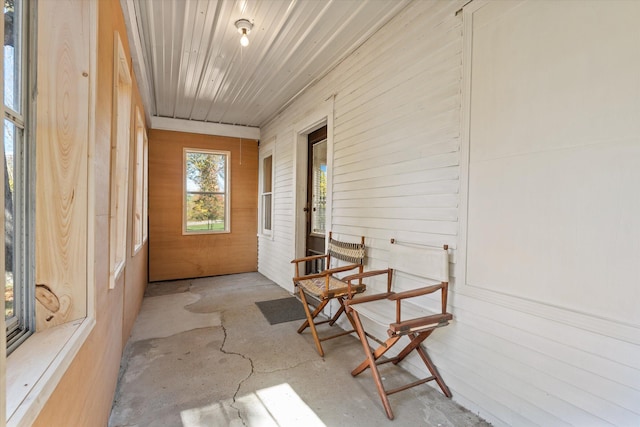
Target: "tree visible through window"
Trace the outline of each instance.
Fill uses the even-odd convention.
[[[28,115],[25,90],[28,77],[27,56],[27,1],[4,0],[4,20],[5,24],[4,41],[4,145],[4,211],[5,279],[4,312],[6,324],[7,346],[10,352],[33,331],[33,308],[32,299],[33,278],[31,274],[33,261],[33,224],[34,218],[30,195],[34,193],[35,179],[32,168],[35,152],[29,142],[34,137],[28,135]]]
[[[230,153],[217,151],[185,149],[185,217],[184,232],[189,233],[205,233],[230,232],[229,219],[229,210],[230,206],[228,182]]]

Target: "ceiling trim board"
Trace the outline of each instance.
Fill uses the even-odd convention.
[[[231,137],[260,140],[260,128],[256,127],[230,125],[217,123],[159,117],[151,117],[151,129],[175,131],[189,133],[193,133]]]
[[[128,38],[130,42],[130,53],[137,84],[143,101],[146,121],[148,123],[155,111],[150,111],[155,104],[155,100],[150,85],[151,77],[147,70],[147,66],[143,52],[142,42],[140,36],[140,31],[138,28],[138,21],[135,10],[135,6],[132,0],[121,0],[121,5],[123,10],[123,14],[129,21],[126,27]]]

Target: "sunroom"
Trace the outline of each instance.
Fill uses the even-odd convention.
[[[428,338],[429,351],[456,403],[494,425],[640,426],[640,70],[640,2],[630,0],[5,0],[3,75],[5,108],[4,171],[5,309],[0,325],[7,331],[0,346],[0,425],[107,426],[119,378],[120,364],[149,285],[178,286],[182,280],[252,273],[293,294],[293,258],[325,252],[329,234],[351,242],[364,237],[367,250],[364,271],[388,268],[392,241],[414,247],[448,247],[450,324]],[[411,375],[424,376],[423,366],[409,359],[401,366]],[[383,291],[385,281],[372,278],[366,292]],[[379,422],[402,425],[402,417],[389,422],[381,409]]]

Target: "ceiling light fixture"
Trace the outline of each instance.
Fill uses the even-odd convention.
[[[253,23],[246,19],[240,19],[235,22],[235,26],[240,34],[242,34],[240,41],[241,45],[244,47],[248,46],[249,40],[247,36],[250,32],[253,27]]]

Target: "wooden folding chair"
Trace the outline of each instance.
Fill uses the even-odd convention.
[[[334,275],[337,273],[349,271],[357,268],[362,274],[365,255],[364,235],[359,243],[351,243],[334,240],[330,231],[327,254],[311,256],[295,259],[291,262],[295,264],[295,275],[293,282],[301,300],[306,314],[306,319],[297,332],[302,333],[306,328],[310,327],[319,355],[325,356],[320,342],[355,332],[355,325],[350,314],[346,313],[344,303],[345,299],[359,293],[364,292],[366,288],[361,279],[353,284],[348,284]],[[345,313],[353,329],[320,338],[316,326],[327,323],[332,327],[343,313]],[[300,274],[300,265],[309,262],[316,262],[320,260],[325,260],[326,269],[317,273],[304,275]],[[338,300],[340,307],[331,319],[319,321],[315,319],[332,299]],[[338,259],[351,264],[338,267],[332,267],[332,261]],[[315,308],[311,303],[318,303]]]
[[[448,247],[440,248],[413,247],[396,244],[392,241],[390,256],[390,268],[351,275],[342,279],[349,282],[378,275],[387,275],[387,292],[346,301],[346,310],[352,317],[367,358],[351,372],[355,376],[370,368],[386,413],[390,420],[394,417],[389,401],[388,396],[397,392],[434,380],[447,397],[452,397],[449,390],[422,344],[436,329],[447,325],[452,318],[451,314],[446,312],[448,288]],[[430,376],[390,390],[385,389],[377,365],[391,362],[397,364],[414,351],[418,354],[430,372]],[[395,270],[406,273],[414,279],[435,281],[435,284],[401,292],[391,292],[391,286]],[[434,313],[424,308],[424,302],[414,302],[417,297],[433,293],[441,290],[441,311]],[[384,342],[364,330],[362,318],[366,318],[387,328],[388,337]],[[388,359],[381,359],[404,335],[410,340],[396,356]],[[372,352],[368,338],[377,342],[381,345]]]

